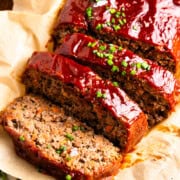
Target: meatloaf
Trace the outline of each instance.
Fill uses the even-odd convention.
[[[168,71],[149,60],[143,59],[132,52],[119,46],[114,45],[105,43],[101,40],[97,40],[89,36],[82,34],[78,33],[74,33],[65,37],[63,42],[60,47],[56,50],[56,53],[62,54],[76,59],[79,63],[90,66],[94,71],[104,78],[107,78],[111,80],[121,87],[129,96],[139,104],[142,109],[148,116],[148,122],[150,127],[151,127],[164,119],[168,117],[169,112],[174,109],[175,101],[175,95],[178,90],[177,86],[177,82],[172,73]]]
[[[147,1],[137,0],[134,1],[130,0],[102,0],[100,1],[91,1],[91,5],[87,8],[91,8],[91,18],[88,18],[91,30],[95,32],[97,37],[106,41],[123,46],[130,49],[137,54],[145,58],[151,59],[155,61],[160,65],[166,68],[172,72],[175,72],[177,63],[179,63],[180,59],[180,48],[180,6],[172,0],[165,0],[167,1],[159,0],[145,0]]]
[[[64,7],[61,9],[57,17],[52,33],[52,39],[54,48],[58,46],[61,42],[61,38],[65,36],[66,34],[74,32],[83,32],[85,33],[88,29],[88,27],[85,15],[86,14],[86,10],[89,4],[89,0],[67,0],[65,3]]]
[[[113,175],[118,172],[122,159],[119,148],[116,147],[104,137],[100,135],[95,135],[93,130],[77,119],[65,115],[64,110],[41,97],[40,97],[31,94],[15,99],[4,111],[1,116],[4,128],[12,138],[17,154],[47,173],[54,176],[58,179],[89,179],[94,180]]]
[[[60,55],[46,52],[35,52],[29,60],[25,71],[22,78],[27,90],[42,94],[55,102],[60,104],[65,110],[67,114],[76,117],[85,122],[96,130],[96,133],[100,133],[122,148],[126,152],[131,150],[134,146],[143,136],[148,128],[146,116],[138,106],[138,105],[128,98],[124,91],[119,88],[114,86],[110,81],[103,80],[89,68],[81,65],[70,59]]]

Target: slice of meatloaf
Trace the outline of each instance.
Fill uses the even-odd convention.
[[[96,132],[104,135],[117,145],[121,147],[124,151],[128,151],[132,149],[137,142],[141,139],[146,132],[147,128],[147,121],[146,117],[138,105],[128,98],[124,91],[119,88],[114,86],[110,81],[104,81],[89,68],[81,65],[70,59],[63,56],[46,52],[35,52],[29,60],[23,76],[23,81],[29,91],[42,94],[59,104],[63,107],[68,114],[76,117],[85,122],[96,130]]]
[[[65,115],[64,110],[60,108],[48,101],[40,97],[30,94],[32,95],[26,95],[15,100],[5,109],[1,116],[3,123],[5,129],[11,137],[14,143],[17,154],[47,173],[54,176],[58,179],[75,179],[79,180],[82,179],[89,179],[94,180],[113,175],[118,172],[121,163],[122,157],[120,154],[120,150],[105,138],[100,135],[95,135],[93,130],[77,119]]]
[[[120,46],[105,43],[100,40],[97,40],[89,36],[83,34],[77,33],[73,33],[75,34],[65,36],[63,44],[56,50],[56,53],[62,54],[71,57],[76,58],[77,61],[85,65],[89,66],[101,76],[105,78],[111,79],[113,81],[118,82],[120,87],[125,90],[128,95],[139,104],[142,109],[148,116],[148,120],[149,126],[153,126],[164,119],[168,117],[169,112],[174,109],[175,101],[175,95],[177,91],[177,83],[171,72],[168,71],[149,60],[145,60],[126,49],[124,49]]]
[[[92,14],[91,18],[88,17],[91,30],[95,32],[96,36],[108,42],[124,46],[124,47],[128,48],[137,54],[145,58],[151,59],[155,61],[160,65],[175,73],[176,65],[180,60],[180,6],[176,5],[172,0],[168,0],[164,1],[160,0],[145,0],[147,1],[137,0],[132,2],[132,0],[102,0],[100,1],[91,1],[91,5],[87,8],[91,8]]]
[[[61,38],[65,36],[66,34],[74,32],[86,32],[88,28],[88,27],[85,16],[86,12],[86,10],[89,4],[89,0],[67,0],[65,3],[64,7],[60,10],[52,32],[52,36],[53,46],[56,47],[61,43]]]

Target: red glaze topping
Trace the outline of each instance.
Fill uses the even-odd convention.
[[[180,44],[180,7],[178,2],[174,0],[145,0],[147,1],[141,0],[101,0],[96,2],[92,3],[92,16],[90,19],[91,26],[97,33],[100,31],[104,33],[118,34],[125,37],[137,40],[159,46],[166,49],[169,49],[169,51],[173,51],[173,45],[175,40],[177,42],[174,44]]]
[[[67,0],[65,5],[59,15],[57,22],[56,27],[60,27],[58,26],[65,24],[70,24],[75,26],[76,27],[84,29],[88,30],[87,29],[87,23],[85,17],[85,13],[87,6],[88,8],[89,1],[87,0]]]
[[[57,53],[65,55],[72,57],[77,58],[82,61],[85,61],[92,64],[98,65],[107,69],[115,73],[121,73],[121,75],[130,75],[136,78],[141,79],[146,82],[157,91],[163,95],[164,97],[170,104],[173,108],[175,102],[174,98],[174,94],[176,91],[176,81],[171,72],[168,71],[149,60],[145,60],[128,50],[124,49],[121,47],[114,45],[105,43],[100,40],[96,40],[89,36],[82,34],[78,33],[74,33],[74,34],[66,36],[62,45],[56,50],[56,54]]]
[[[173,0],[173,3],[177,5],[180,5],[180,0]]]
[[[43,73],[47,73],[49,76],[53,76],[58,78],[65,83],[69,83],[73,84],[76,89],[81,92],[85,99],[94,103],[100,103],[105,108],[113,114],[116,118],[120,118],[124,123],[125,126],[129,128],[131,124],[135,122],[142,113],[141,109],[131,100],[127,96],[124,91],[119,88],[115,87],[110,81],[104,81],[99,77],[89,68],[81,65],[70,59],[60,55],[43,52],[35,52],[30,59],[28,63],[28,68],[38,69],[37,70]]]

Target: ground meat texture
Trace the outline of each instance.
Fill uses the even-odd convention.
[[[148,122],[150,127],[151,127],[158,123],[167,118],[169,114],[174,108],[176,100],[175,100],[178,89],[178,84],[172,73],[168,71],[147,59],[143,59],[132,52],[119,46],[102,42],[91,37],[83,34],[78,33],[74,33],[74,34],[66,36],[62,44],[55,52],[75,59],[81,64],[89,66],[102,77],[105,79],[109,79],[114,82],[118,82],[118,85],[136,102],[137,102],[142,109],[148,116]],[[112,71],[115,66],[117,71]]]
[[[97,37],[106,41],[110,43],[121,45],[131,50],[142,57],[150,59],[157,62],[160,65],[166,68],[170,71],[174,73],[178,70],[179,63],[180,57],[180,52],[178,47],[180,46],[180,27],[179,29],[180,21],[180,7],[174,4],[172,0],[168,0],[163,3],[161,1],[153,0],[153,3],[151,0],[145,1],[137,0],[133,2],[130,0],[121,0],[123,1],[115,0],[116,1],[108,0],[103,0],[100,2],[90,1],[92,2],[90,6],[92,9],[92,17],[88,20],[90,28],[94,33],[95,31]]]
[[[53,49],[55,49],[60,43],[61,45],[61,40],[66,34],[74,32],[80,32],[84,33],[87,32],[88,28],[88,27],[85,16],[86,10],[89,4],[89,0],[67,0],[64,6],[60,11],[56,19],[56,21],[51,35],[51,39],[53,43]]]
[[[174,60],[174,58],[171,53],[168,52],[167,49],[164,48],[161,52],[158,46],[154,46],[150,44],[136,40],[136,41],[132,39],[126,38],[123,36],[114,36],[113,34],[109,35],[97,34],[96,38],[97,37],[99,39],[103,39],[105,42],[110,43],[116,44],[128,49],[132,51],[143,58],[149,59],[159,63],[157,64],[167,69],[173,73],[174,73],[179,70],[177,69],[176,68],[176,64]],[[62,42],[62,39],[61,40]]]
[[[102,134],[124,150],[125,151],[131,150],[134,146],[143,136],[147,130],[147,121],[146,117],[140,108],[131,100],[128,97],[121,89],[116,87],[109,81],[104,81],[89,68],[78,64],[70,59],[60,55],[44,52],[38,52],[33,54],[29,60],[25,71],[23,75],[23,80],[28,90],[45,95],[49,98],[62,106],[67,114],[77,117],[95,129],[96,132]]]
[[[99,179],[113,175],[117,172],[120,166],[122,158],[119,148],[116,147],[104,137],[100,135],[95,135],[92,129],[77,119],[65,115],[64,110],[63,109],[40,97],[30,94],[16,99],[8,106],[1,115],[1,120],[2,118],[4,128],[12,138],[17,154],[35,165],[40,169],[51,175],[52,175],[58,179],[65,179],[66,174],[72,177],[72,179]]]

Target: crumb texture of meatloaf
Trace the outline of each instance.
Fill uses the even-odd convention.
[[[142,111],[137,104],[128,97],[124,91],[113,85],[110,81],[106,81],[102,79],[89,68],[81,65],[70,59],[60,55],[46,52],[35,52],[29,60],[25,71],[22,78],[23,83],[26,85],[27,90],[42,94],[44,95],[53,101],[60,104],[68,114],[76,117],[84,121],[90,126],[94,128],[96,132],[102,134],[124,150],[126,152],[131,150],[140,140],[147,131],[148,127],[146,115]]]
[[[52,39],[54,48],[58,46],[61,42],[61,38],[65,36],[66,34],[74,32],[84,32],[84,33],[88,30],[88,26],[85,15],[86,14],[86,10],[89,4],[89,0],[67,0],[64,6],[60,11],[59,13],[53,29],[52,34]]]
[[[82,180],[84,179],[95,180],[114,175],[118,172],[122,159],[119,148],[116,147],[109,141],[101,135],[95,135],[92,129],[78,120],[69,116],[66,116],[63,109],[55,105],[43,98],[35,95],[29,94],[14,100],[4,111],[1,116],[4,128],[12,138],[14,143],[17,154],[41,169],[46,173],[52,175],[58,179],[67,179],[64,177],[68,176],[72,179]]]
[[[90,29],[95,32],[97,37],[109,42],[116,44],[121,45],[128,48],[133,51],[137,54],[143,57],[154,60],[160,65],[166,68],[172,72],[175,72],[176,68],[176,64],[180,61],[180,19],[180,6],[175,4],[172,0],[168,0],[164,1],[160,0],[146,0],[148,1],[137,0],[132,2],[132,0],[104,0],[100,1],[91,1],[91,5],[87,8],[91,8],[91,17],[87,20],[89,21]]]
[[[178,91],[177,80],[173,76],[171,72],[151,61],[146,59],[143,59],[131,51],[116,45],[104,43],[102,40],[97,40],[89,36],[82,34],[78,33],[74,33],[65,37],[61,45],[55,52],[75,59],[75,60],[84,65],[90,66],[92,69],[102,77],[106,79],[109,79],[114,82],[118,87],[118,85],[134,100],[138,103],[141,108],[148,116],[148,122],[150,127],[167,118],[169,113],[173,110],[176,103],[176,95]]]

